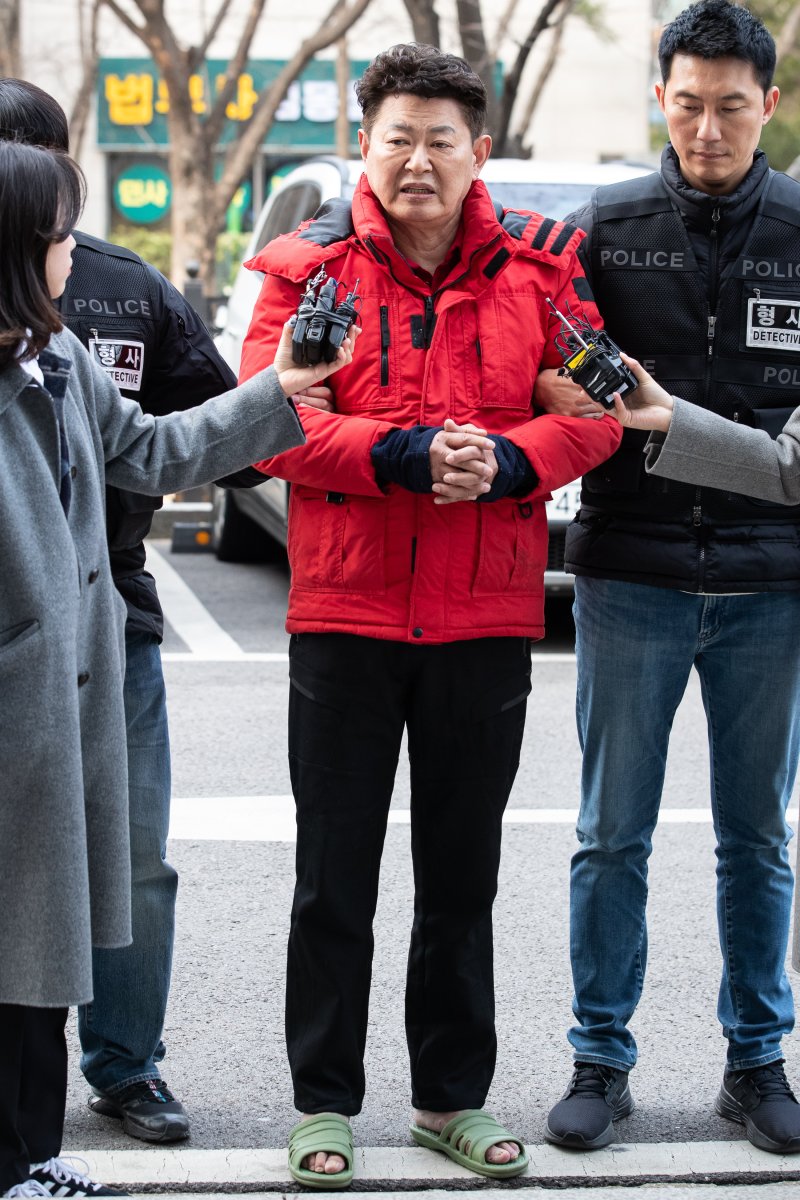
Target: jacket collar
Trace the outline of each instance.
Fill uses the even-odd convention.
[[[518,244],[503,229],[484,183],[480,180],[475,180],[463,202],[461,220],[456,240],[461,245],[461,259],[456,272],[469,272],[464,284],[470,291],[479,291],[492,282],[477,268],[496,253],[500,246],[504,246],[514,255]],[[355,234],[375,260],[388,269],[402,285],[412,290],[427,293],[429,289],[394,245],[384,211],[368,182],[364,173],[357,184],[352,203],[352,211]]]
[[[72,368],[71,360],[51,349],[52,341],[39,355],[39,362],[47,390],[52,392],[55,387],[63,397],[66,388],[66,382]],[[35,379],[21,366],[15,365],[7,368],[2,375],[2,386],[0,386],[0,413],[4,412],[28,386],[40,387]]]
[[[722,219],[740,221],[752,213],[757,206],[769,174],[767,157],[761,149],[756,151],[751,169],[734,192],[723,196],[713,196],[693,188],[682,175],[678,157],[671,143],[666,143],[661,158],[661,174],[663,182],[671,199],[689,224],[697,228],[708,229],[712,223],[712,213],[717,209]]]

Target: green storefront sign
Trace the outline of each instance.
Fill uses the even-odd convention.
[[[168,173],[158,165],[145,163],[129,167],[120,173],[114,184],[113,192],[114,204],[121,214],[132,222],[139,224],[151,224],[165,216],[169,209],[171,200],[171,182]]]
[[[150,58],[102,58],[99,65],[97,98],[98,102],[97,145],[103,149],[150,149],[168,145],[167,117],[170,95]],[[263,144],[275,154],[331,152],[335,146],[335,123],[340,101],[333,60],[313,60],[290,86]],[[235,92],[226,109],[227,120],[221,142],[233,140],[241,123],[249,120],[259,96],[269,87],[286,64],[280,60],[252,60],[238,78]],[[208,60],[201,71],[191,77],[190,95],[194,111],[201,117],[209,110],[219,90],[228,63],[224,60]],[[351,86],[368,64],[365,60],[350,63],[351,83],[348,101],[352,146],[356,146],[360,112]]]

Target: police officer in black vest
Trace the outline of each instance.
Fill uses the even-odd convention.
[[[644,434],[626,430],[619,452],[583,480],[581,509],[567,539],[566,566],[576,573],[575,602],[579,734],[584,756],[577,850],[571,868],[571,946],[576,1022],[569,1034],[576,1066],[566,1094],[549,1114],[545,1137],[557,1144],[591,1150],[614,1140],[613,1123],[634,1108],[627,1076],[638,1054],[628,1026],[642,991],[646,960],[647,862],[659,810],[670,728],[693,665],[699,673],[708,726],[711,764],[711,801],[717,844],[717,908],[723,966],[717,1013],[729,1048],[716,1112],[743,1125],[753,1144],[776,1153],[800,1152],[800,1109],[783,1072],[781,1040],[794,1026],[792,994],[784,969],[793,885],[785,814],[797,769],[800,728],[800,509],[775,506],[714,489],[669,482],[644,473]],[[587,279],[612,337],[673,393],[734,420],[778,433],[798,401],[800,382],[800,184],[770,170],[757,142],[778,101],[773,38],[747,9],[723,0],[699,0],[664,29],[659,48],[662,81],[656,92],[670,132],[658,174],[599,190],[586,208],[571,218],[590,234],[582,246]],[[547,410],[590,416],[594,406],[576,386],[550,372],[540,378],[536,399]],[[686,1059],[678,1024],[672,1032],[675,1060]]]
[[[170,759],[164,683],[159,648],[163,632],[163,619],[154,580],[146,570],[144,540],[159,500],[106,488],[107,528],[113,578],[127,606],[125,704],[128,743],[133,943],[125,949],[93,951],[94,1000],[79,1010],[82,1069],[93,1090],[88,1106],[100,1115],[121,1119],[126,1134],[149,1141],[170,1142],[189,1136],[187,1113],[160,1077],[159,1065],[165,1054],[162,1033],[171,973],[177,873],[165,859],[170,799]],[[60,304],[64,320],[124,393],[154,415],[190,408],[235,386],[237,380],[218,353],[198,316],[163,275],[130,251],[76,232],[72,273]],[[67,151],[68,129],[64,112],[49,94],[23,80],[0,78],[0,136]]]

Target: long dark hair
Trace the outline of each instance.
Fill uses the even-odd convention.
[[[68,152],[69,146],[69,135],[67,117],[58,102],[47,92],[27,80],[5,77],[0,80],[0,138]]]
[[[63,329],[59,314],[49,295],[46,280],[46,259],[49,246],[68,237],[80,217],[85,195],[85,181],[79,166],[64,153],[10,141],[0,141],[0,369],[4,369],[17,359],[21,342],[27,344],[21,359],[32,359],[46,346],[52,333]]]

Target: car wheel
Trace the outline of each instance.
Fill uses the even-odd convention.
[[[218,559],[224,562],[250,563],[272,561],[277,557],[278,547],[270,536],[237,507],[232,490],[216,488],[214,494],[212,520],[213,524],[212,545]]]

